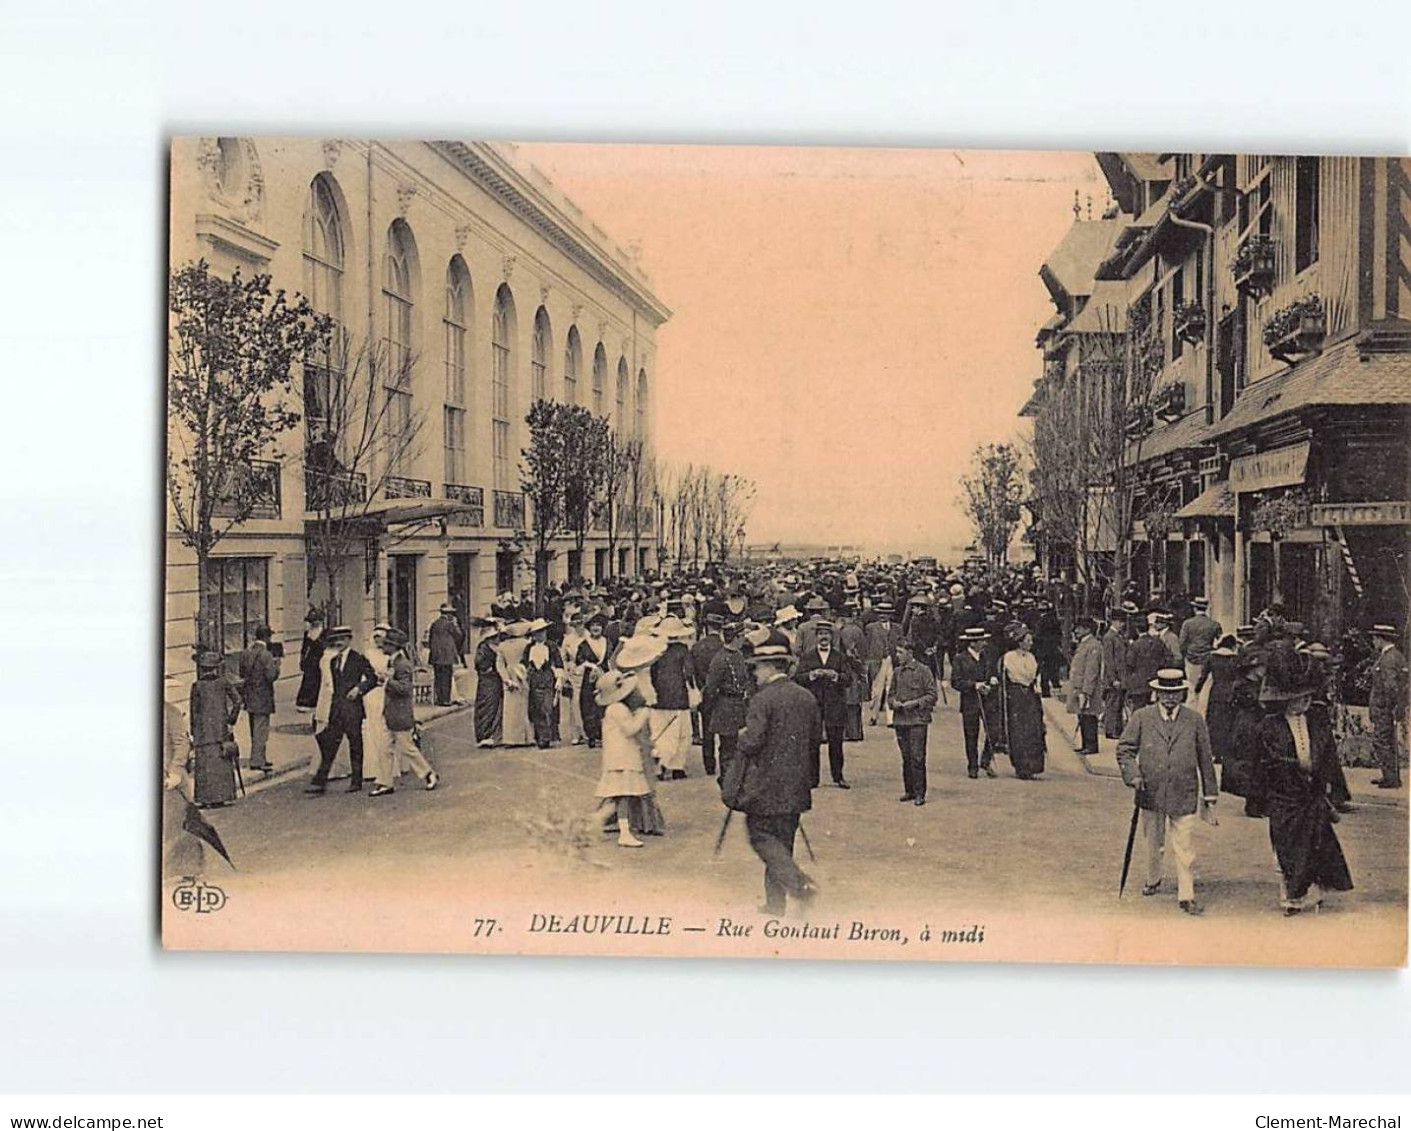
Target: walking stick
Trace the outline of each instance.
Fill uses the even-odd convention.
[[[1135,839],[1141,807],[1141,792],[1137,789],[1124,855],[1119,884],[1119,899],[1122,897],[1128,877],[1133,853]]]
[[[805,847],[808,852],[811,862],[816,863],[817,859],[806,831],[800,821],[798,828],[799,833],[803,840]]]
[[[713,855],[718,856],[721,852],[726,833],[730,825],[733,815],[733,810],[727,808],[725,817],[718,834],[714,846]]]
[[[239,764],[239,756],[238,751],[232,761],[234,767],[240,794],[243,799],[246,795],[246,790]]]

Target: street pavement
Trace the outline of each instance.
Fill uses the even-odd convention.
[[[742,819],[735,816],[718,856],[712,853],[725,811],[694,750],[688,779],[657,786],[669,830],[640,849],[620,849],[612,836],[585,834],[575,820],[593,808],[599,754],[584,747],[479,750],[474,743],[470,711],[460,710],[426,724],[427,751],[440,776],[440,788],[428,793],[408,774],[393,796],[349,795],[337,781],[324,796],[305,796],[306,771],[291,771],[227,809],[209,812],[245,879],[280,885],[289,880],[354,891],[390,876],[408,891],[432,874],[440,884],[573,892],[579,900],[707,900],[726,913],[753,913],[761,898],[761,865],[746,843]],[[1141,898],[1141,840],[1126,898],[1117,899],[1118,874],[1132,809],[1132,794],[1114,777],[1086,768],[1069,743],[1072,721],[1055,701],[1049,701],[1048,769],[1040,781],[1017,781],[1001,757],[998,779],[967,779],[958,714],[953,705],[938,708],[929,743],[930,791],[926,807],[901,804],[900,760],[890,730],[869,726],[864,742],[847,745],[848,792],[824,785],[802,822],[817,859],[799,842],[796,856],[820,884],[828,915],[879,913],[903,905],[1128,917],[1179,920],[1170,865],[1165,895]],[[1360,791],[1356,809],[1336,826],[1357,890],[1329,896],[1321,923],[1384,928],[1404,921],[1408,821],[1404,805],[1364,803]],[[1240,800],[1226,795],[1219,806],[1220,826],[1199,825],[1196,838],[1199,893],[1212,919],[1240,916],[1278,917],[1277,878],[1265,821],[1244,818]],[[287,761],[313,752],[312,736],[284,733],[280,741]]]

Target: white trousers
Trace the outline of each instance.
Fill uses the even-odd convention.
[[[653,708],[649,717],[649,723],[654,755],[660,762],[663,769],[669,771],[685,771],[691,747],[690,711]]]
[[[1187,705],[1204,716],[1206,709],[1210,688],[1208,681],[1198,694],[1194,690],[1204,671],[1204,665],[1188,660],[1185,663],[1186,676],[1192,690],[1188,692]]]
[[[1153,884],[1161,880],[1163,873],[1163,849],[1168,840],[1175,860],[1179,901],[1194,900],[1194,833],[1198,815],[1170,816],[1150,810],[1142,810],[1143,828],[1148,847],[1147,884]]]
[[[375,777],[379,785],[395,787],[398,778],[405,768],[411,768],[420,778],[425,779],[433,769],[413,741],[411,731],[389,731],[388,741],[375,749],[369,748],[367,753],[372,760],[369,764],[369,776]]]

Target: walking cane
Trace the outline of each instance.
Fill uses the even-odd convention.
[[[727,808],[725,817],[718,834],[714,846],[713,855],[718,856],[721,851],[725,837],[733,816],[733,810]]]
[[[808,852],[811,862],[816,863],[817,859],[806,831],[800,821],[798,828],[799,833],[803,840],[805,847]]]
[[[1122,897],[1128,877],[1133,853],[1135,839],[1141,808],[1141,791],[1137,789],[1124,855],[1119,884],[1119,899]]]
[[[236,754],[232,761],[234,767],[240,794],[243,799],[246,795],[246,790],[239,764],[239,755],[237,750]]]

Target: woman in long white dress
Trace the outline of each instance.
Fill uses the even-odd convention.
[[[507,637],[497,648],[497,665],[504,687],[502,742],[504,746],[526,746],[533,742],[529,721],[525,658],[529,644],[529,622],[521,621],[508,626]]]
[[[392,752],[392,737],[385,724],[385,686],[395,653],[389,654],[385,642],[380,642],[368,651],[367,658],[378,678],[378,685],[364,696],[363,742],[366,772],[365,780],[375,779],[377,785],[394,787],[401,770],[398,759]]]

